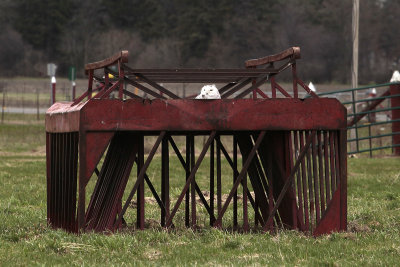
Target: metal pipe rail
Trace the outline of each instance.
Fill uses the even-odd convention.
[[[400,149],[398,149],[400,142],[400,138],[398,134],[400,129],[400,119],[399,115],[400,107],[399,101],[400,97],[400,83],[384,83],[386,84],[371,85],[358,88],[342,90],[338,91],[318,94],[320,96],[339,95],[345,92],[350,93],[352,97],[351,101],[342,101],[342,105],[352,105],[348,110],[353,112],[346,115],[349,119],[347,125],[349,130],[355,130],[355,137],[348,139],[348,143],[356,144],[355,150],[348,150],[348,154],[369,152],[370,157],[372,157],[372,152],[375,151],[391,148],[396,155],[400,155]],[[369,96],[368,98],[356,99],[356,93],[365,90],[373,88],[382,88],[385,87],[390,87],[379,96]],[[391,133],[372,134],[372,131],[377,131],[381,129],[374,126],[384,125],[385,124],[392,128]],[[377,114],[382,114],[386,116],[386,121],[376,121]],[[365,144],[361,141],[368,141],[368,148],[361,148],[361,146],[365,147]],[[389,107],[383,107],[381,106],[385,100],[388,106]],[[364,130],[360,132],[363,128],[368,128],[368,133],[363,133]],[[381,141],[388,137],[391,137],[391,141]],[[362,120],[367,117],[369,122],[365,123]],[[361,111],[357,110],[362,107]]]

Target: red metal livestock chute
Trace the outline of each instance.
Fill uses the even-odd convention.
[[[85,68],[89,77],[88,90],[73,102],[55,103],[46,113],[47,153],[47,218],[50,225],[73,232],[89,231],[114,231],[130,223],[125,218],[136,194],[136,228],[145,229],[145,184],[149,188],[160,209],[160,226],[169,227],[179,224],[177,214],[184,201],[184,224],[189,227],[198,227],[199,205],[205,208],[211,226],[247,230],[251,225],[270,232],[278,228],[298,229],[316,236],[334,231],[347,230],[346,110],[336,99],[318,98],[296,75],[296,59],[300,58],[300,48],[293,47],[278,54],[248,61],[244,69],[134,69],[127,66],[128,52],[123,51],[112,57],[99,62],[87,64]],[[201,100],[179,97],[163,85],[170,83],[218,83],[221,100]],[[170,196],[170,155],[173,151],[177,157],[177,163],[184,169],[179,195]],[[146,172],[160,146],[161,148],[161,185],[155,187]],[[276,82],[277,74],[291,68],[293,81],[290,92],[284,89]],[[233,177],[229,182],[229,194],[223,194],[222,186],[227,187],[227,181],[222,179],[222,163],[227,163]],[[209,161],[209,175],[195,176],[205,158]],[[195,153],[195,136],[205,136],[200,153]],[[86,200],[89,180],[98,178],[90,195],[90,201]],[[205,178],[209,184],[206,197],[198,182]],[[149,152],[145,153],[145,139],[155,140]],[[184,149],[180,149],[176,141],[179,135],[184,137]],[[299,98],[298,85],[307,96],[303,99]],[[137,174],[130,174],[136,163]],[[133,88],[140,90],[142,94],[132,93]],[[93,80],[99,84],[94,91]],[[261,89],[267,84],[271,90]],[[117,98],[112,98],[111,93],[117,93]]]

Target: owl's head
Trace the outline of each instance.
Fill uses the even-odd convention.
[[[202,87],[200,95],[201,95],[201,98],[206,99],[219,99],[220,97],[219,92],[215,85],[214,84],[212,85],[206,85]]]

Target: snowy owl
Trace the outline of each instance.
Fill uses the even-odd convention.
[[[400,80],[400,74],[398,70],[394,71],[394,72],[390,81],[391,82],[399,82]]]
[[[219,99],[221,98],[218,90],[214,84],[212,85],[207,85],[203,86],[199,95],[195,97],[197,98],[195,99]]]

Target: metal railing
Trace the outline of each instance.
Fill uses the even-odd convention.
[[[400,149],[400,143],[397,141],[400,136],[400,131],[394,129],[393,125],[400,125],[400,118],[393,115],[399,112],[400,108],[399,102],[400,96],[400,83],[386,83],[336,91],[332,92],[318,93],[318,96],[329,97],[335,97],[347,108],[348,126],[348,154],[369,153],[370,157],[377,155],[397,154]],[[392,87],[396,87],[394,91]]]

